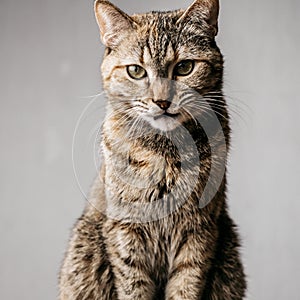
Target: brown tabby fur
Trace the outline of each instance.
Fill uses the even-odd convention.
[[[226,104],[222,96],[223,58],[214,40],[217,33],[218,0],[196,0],[189,9],[170,12],[155,12],[129,17],[107,1],[101,0],[94,4],[102,39],[107,48],[102,66],[104,88],[108,97],[108,112],[103,128],[103,141],[104,163],[91,192],[89,202],[83,214],[75,225],[60,275],[60,300],[106,300],[163,299],[172,300],[195,299],[228,300],[243,299],[246,287],[245,278],[238,251],[239,242],[235,227],[227,212],[226,201],[226,178],[225,174],[215,196],[204,208],[200,208],[199,203],[212,166],[211,145],[202,127],[194,119],[202,115],[198,103],[191,107],[182,107],[179,119],[182,125],[172,130],[158,131],[142,118],[137,118],[138,112],[137,107],[141,104],[148,109],[156,101],[170,98],[170,82],[162,79],[168,78],[195,90],[206,99],[210,110],[204,109],[208,121],[214,111],[220,122],[226,143],[221,143],[221,134],[215,127],[211,129],[214,145],[217,150],[216,160],[221,164],[226,158],[230,132]],[[188,130],[198,149],[201,166],[194,189],[188,199],[181,199],[192,175],[195,171],[191,151],[185,140],[183,127]],[[147,221],[147,210],[141,215],[135,213],[134,208],[128,213],[122,214],[127,204],[142,203],[147,204],[162,198],[166,200],[157,208],[165,212],[164,217]],[[185,77],[170,75],[170,71],[178,61],[192,59],[196,61],[195,69],[191,75]],[[150,77],[146,88],[144,80],[134,80],[128,77],[125,65],[143,65]],[[189,176],[178,183],[180,187],[169,199],[170,192],[179,178],[183,161],[190,163]],[[124,180],[128,171],[135,176],[135,184],[147,177],[155,182],[145,189]],[[179,99],[173,101],[179,104],[184,93],[178,89]],[[184,154],[179,155],[174,138]],[[152,96],[141,98],[150,89]]]

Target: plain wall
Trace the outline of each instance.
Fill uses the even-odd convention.
[[[0,299],[46,300],[55,299],[57,294],[57,275],[72,225],[82,212],[85,200],[79,189],[73,172],[72,155],[72,139],[78,118],[91,99],[87,97],[101,92],[99,65],[103,51],[93,13],[93,2],[73,0],[23,1],[0,0],[0,84],[1,88],[0,125],[1,152],[0,159]],[[230,157],[229,172],[229,202],[232,215],[239,225],[243,245],[242,252],[249,280],[248,299],[263,300],[299,299],[300,257],[299,218],[300,198],[299,188],[300,170],[299,156],[300,152],[299,90],[300,82],[300,2],[296,0],[281,1],[277,0],[221,0],[220,30],[217,40],[225,56],[225,90],[232,113],[233,144]],[[85,115],[76,140],[75,168],[79,170],[82,188],[85,193],[95,174],[90,148],[85,146],[85,142],[90,142],[86,135],[90,134],[105,109],[100,99]],[[120,0],[113,2],[129,13],[187,7],[192,1],[162,1]]]

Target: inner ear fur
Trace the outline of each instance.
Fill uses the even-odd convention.
[[[108,1],[104,0],[96,0],[94,4],[94,10],[96,19],[99,27],[101,39],[104,45],[108,47],[113,49],[119,44],[122,39],[124,39],[127,34],[136,27],[136,23],[124,12],[118,8]]]
[[[218,27],[219,5],[219,0],[197,0],[192,3],[192,4],[183,14],[179,19],[176,24],[186,22],[192,18],[194,19],[196,18],[200,18],[204,19],[207,23],[213,30],[214,36],[216,36],[218,32]]]

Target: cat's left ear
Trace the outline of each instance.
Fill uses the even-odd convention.
[[[94,4],[94,9],[96,18],[100,31],[101,38],[104,45],[112,49],[117,46],[124,37],[134,28],[135,22],[125,13],[108,1],[106,0],[96,0]]]
[[[219,0],[195,0],[191,6],[187,9],[179,19],[177,23],[185,22],[191,19],[194,20],[200,19],[204,19],[212,29],[214,34],[214,36],[216,36],[218,32],[218,26],[219,4]]]

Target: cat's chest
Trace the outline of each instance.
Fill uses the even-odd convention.
[[[108,222],[104,228],[107,246],[112,261],[136,261],[144,266],[154,280],[162,281],[166,279],[172,268],[175,255],[182,239],[182,234],[193,227],[193,221],[184,220],[184,214],[174,214],[178,216],[174,219],[174,215],[154,222],[135,224],[123,224],[119,222]]]

